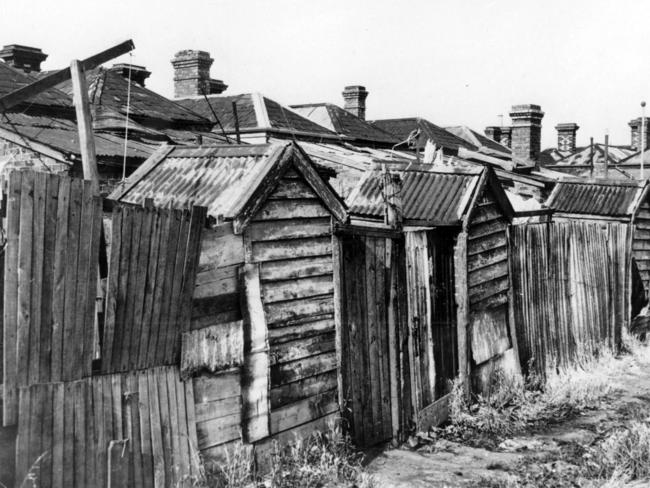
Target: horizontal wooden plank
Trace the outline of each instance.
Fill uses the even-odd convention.
[[[324,391],[328,391],[337,387],[337,380],[336,369],[317,375],[271,389],[271,407],[273,410],[306,398],[314,396]]]
[[[190,329],[193,330],[211,326],[243,319],[242,318],[241,310],[238,307],[237,309],[215,313],[210,315],[192,317],[190,321]]]
[[[292,239],[262,242],[254,242],[252,246],[252,255],[255,262],[282,260],[312,256],[332,255],[332,241],[330,237],[325,237],[298,239]]]
[[[472,301],[471,306],[472,311],[476,311],[485,309],[498,307],[508,303],[508,299],[509,301],[507,290],[503,290],[496,294],[480,300],[478,301],[476,300]]]
[[[195,403],[195,419],[197,423],[213,419],[216,419],[237,414],[241,415],[241,395],[204,403]]]
[[[200,450],[226,443],[235,439],[241,438],[241,415],[238,413],[227,416],[196,423],[198,446]]]
[[[337,395],[336,390],[331,390],[286,406],[271,412],[271,433],[278,433],[324,416],[338,410]]]
[[[477,206],[476,210],[472,216],[471,220],[470,225],[474,225],[478,224],[503,217],[503,215],[495,204],[491,203],[490,204]]]
[[[477,286],[472,287],[469,289],[470,303],[475,303],[497,294],[508,290],[509,286],[508,276],[504,276],[488,282],[485,282]]]
[[[210,402],[241,395],[241,381],[239,369],[234,369],[231,371],[222,373],[215,375],[207,374],[203,374],[193,378],[192,380],[195,404]]]
[[[325,295],[325,296],[294,300],[290,302],[271,303],[264,306],[266,314],[267,323],[269,326],[281,324],[288,325],[293,321],[305,319],[311,317],[317,318],[334,312],[334,302],[333,295]]]
[[[236,310],[240,310],[240,293],[234,293],[230,294],[226,294],[213,297],[205,297],[192,300],[192,310],[191,317],[194,318],[206,317],[211,316],[228,311]]]
[[[241,366],[243,362],[243,330],[241,320],[190,331],[182,334],[182,340],[180,368],[183,377],[188,377],[204,371],[214,373]]]
[[[332,275],[321,275],[323,276],[310,277],[290,280],[269,282],[262,285],[262,297],[265,304],[289,300],[293,300],[329,294],[333,293],[333,279]]]
[[[269,197],[269,200],[282,199],[298,199],[313,198],[317,195],[312,188],[305,182],[301,180],[286,180],[282,179],[276,188]]]
[[[499,219],[497,220],[487,221],[483,223],[470,226],[468,233],[468,238],[470,241],[490,235],[499,232],[505,232],[508,224],[504,221]]]
[[[508,245],[507,244],[507,238],[505,232],[501,233],[493,234],[487,237],[468,242],[468,256],[472,256],[486,251],[492,249]]]
[[[638,251],[643,251],[650,250],[650,240],[633,240],[633,250],[635,251],[640,250]]]
[[[239,291],[239,283],[238,278],[240,265],[232,265],[219,268],[211,268],[197,273],[195,288],[193,294],[194,299],[216,296],[225,294],[236,293]]]
[[[315,320],[306,321],[283,327],[278,327],[269,329],[268,334],[269,343],[273,346],[287,342],[332,332],[336,329],[332,313]]]
[[[202,233],[201,252],[199,258],[198,272],[210,269],[217,269],[223,267],[244,263],[244,254],[243,239],[242,235],[236,235],[231,232],[221,236],[218,231],[214,229],[204,229]]]
[[[492,280],[494,280],[508,275],[509,270],[507,261],[501,261],[491,265],[475,270],[469,273],[468,281],[468,285],[470,288]]]
[[[317,354],[333,351],[335,348],[335,339],[333,331],[328,333],[317,335],[310,337],[296,340],[275,345],[271,347],[271,365],[297,360]]]
[[[276,220],[302,218],[308,218],[329,217],[331,213],[315,198],[307,199],[292,199],[268,200],[253,218],[253,222],[265,220]]]
[[[504,352],[511,347],[510,340],[508,334],[508,319],[506,306],[494,309],[478,311],[470,313],[471,346],[472,356],[476,364],[480,364]]]
[[[646,240],[646,241],[650,240],[650,229],[647,229],[637,225],[637,226],[634,232],[633,237],[634,241],[639,240]]]
[[[318,237],[332,235],[330,217],[320,218],[265,221],[261,222],[252,222],[248,227],[246,231],[253,241],[268,241],[288,239],[296,239],[312,237]]]
[[[336,352],[331,352],[305,358],[299,360],[281,364],[277,364],[271,367],[271,388],[283,385],[332,370],[337,367],[336,358]]]
[[[260,275],[260,279],[264,282],[268,281],[285,280],[330,274],[333,272],[333,265],[331,255],[310,257],[295,259],[290,259],[279,261],[265,262],[261,264]]]
[[[649,269],[650,269],[650,258],[645,257],[643,258],[637,257],[635,252],[634,254],[635,260],[639,271],[645,271]]]
[[[501,247],[493,248],[481,253],[469,256],[467,262],[468,272],[471,272],[486,266],[489,266],[498,262],[505,261],[508,259],[508,246],[503,246]]]

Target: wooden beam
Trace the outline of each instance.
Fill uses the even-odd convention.
[[[12,107],[24,101],[30,97],[49,89],[71,78],[71,68],[65,68],[19,89],[15,90],[0,98],[0,109],[6,111]],[[130,52],[135,46],[132,40],[128,40],[119,44],[86,59],[80,62],[84,71],[92,69],[123,54]]]
[[[95,194],[99,194],[99,177],[97,167],[92,121],[89,103],[87,86],[84,71],[80,61],[73,60],[70,67],[71,71],[73,90],[73,98],[76,111],[83,170],[84,179],[89,180],[93,182],[93,189]]]

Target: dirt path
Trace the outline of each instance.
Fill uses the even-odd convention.
[[[378,487],[453,487],[506,486],[505,480],[510,480],[515,487],[521,479],[522,467],[527,481],[535,487],[537,478],[548,481],[542,486],[559,486],[548,482],[549,478],[569,479],[586,447],[592,444],[604,434],[632,419],[650,415],[650,359],[628,356],[622,356],[616,377],[610,377],[617,390],[598,408],[556,425],[544,431],[503,441],[496,451],[479,448],[474,448],[443,440],[411,450],[405,447],[385,450],[375,457],[368,466],[368,471],[373,474]]]

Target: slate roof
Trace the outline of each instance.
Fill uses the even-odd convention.
[[[3,96],[32,83],[38,79],[21,71],[3,62],[0,62],[0,96]],[[27,106],[34,109],[46,107],[56,107],[59,109],[64,108],[74,110],[72,101],[68,95],[55,88],[51,88],[36,95],[29,98],[19,106]]]
[[[334,132],[314,122],[277,102],[258,93],[249,93],[237,95],[214,95],[208,96],[208,101],[203,97],[188,98],[177,100],[178,103],[215,123],[215,113],[225,132],[231,134],[235,133],[235,121],[232,106],[233,100],[237,105],[237,115],[240,132],[278,131],[279,132],[300,134],[332,140],[339,138]],[[218,124],[213,130],[220,131]]]
[[[32,115],[17,113],[8,113],[0,118],[0,128],[4,129],[18,135],[22,140],[24,146],[29,148],[32,140],[58,151],[65,157],[80,154],[80,149],[77,126],[73,120],[44,115]],[[118,134],[102,132],[94,132],[96,153],[98,157],[122,157],[124,153],[124,138]],[[127,157],[132,158],[146,159],[155,150],[156,145],[130,140],[127,149]]]
[[[388,169],[399,174],[402,180],[401,193],[403,218],[407,224],[409,219],[421,222],[425,221],[432,225],[458,225],[462,220],[468,208],[473,193],[485,168],[475,167],[471,169],[443,168],[420,164],[412,164],[405,167],[392,167]],[[383,176],[382,167],[378,165],[367,172],[346,201],[352,215],[361,217],[382,218],[384,214]]]
[[[388,146],[394,145],[401,141],[394,135],[386,132],[374,126],[344,109],[336,105],[328,103],[318,103],[314,104],[291,105],[291,107],[298,113],[312,121],[340,135],[349,140],[368,143],[377,143]]]
[[[594,215],[612,217],[629,217],[635,212],[646,187],[646,182],[594,180],[587,181],[581,180],[565,180],[557,183],[546,202],[546,206],[562,213]]]
[[[426,144],[426,142],[429,138],[435,144],[456,153],[460,147],[476,151],[477,147],[470,143],[425,119],[417,117],[410,118],[406,118],[375,120],[370,122],[374,126],[384,131],[394,135],[401,141],[405,141],[411,132],[420,128],[420,135],[418,139],[418,147],[423,148]]]
[[[499,156],[511,157],[512,151],[507,147],[466,126],[452,126],[450,127],[445,127],[446,130],[468,142],[480,150]]]
[[[183,106],[131,81],[131,88],[129,110],[130,117],[145,125],[156,125],[162,128],[171,127],[186,127],[190,126],[203,127],[206,131],[210,129],[212,124],[209,120]],[[86,73],[87,82],[89,89],[89,101],[95,110],[109,108],[125,116],[127,111],[127,102],[129,81],[118,72],[99,67]],[[69,80],[57,86],[71,97],[72,93],[72,84]]]

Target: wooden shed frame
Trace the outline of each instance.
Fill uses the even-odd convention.
[[[390,198],[395,192],[391,189],[384,198],[386,208],[384,219],[354,215],[353,203],[358,196],[362,185],[369,175],[365,175],[347,200],[351,208],[351,224],[338,229],[340,254],[344,235],[352,235],[392,239],[404,246],[404,235],[415,232],[435,232],[445,229],[454,234],[453,261],[454,293],[456,306],[455,315],[457,334],[458,377],[464,387],[466,395],[486,387],[494,370],[503,367],[516,374],[520,373],[513,308],[512,289],[507,285],[507,332],[509,343],[506,353],[500,353],[481,364],[474,364],[472,353],[472,334],[471,317],[475,308],[470,303],[470,286],[468,276],[477,266],[473,257],[471,270],[468,263],[468,247],[470,240],[475,238],[472,225],[484,209],[479,210],[484,203],[479,204],[480,197],[490,193],[502,219],[499,244],[507,259],[499,268],[506,273],[507,284],[511,273],[507,250],[509,226],[514,212],[493,170],[486,167],[464,167],[442,166],[432,167],[430,171],[446,174],[461,174],[478,176],[463,198],[458,221],[453,225],[433,220],[414,220],[394,215],[400,213],[401,202]],[[398,408],[392,407],[392,437],[404,440],[406,433],[415,425],[420,431],[447,419],[449,398],[448,394],[421,408],[411,407],[412,411],[406,414],[400,411],[408,401],[400,402]],[[403,334],[411,335],[413,325],[399,325],[399,318],[388,317],[388,334],[391,339],[398,335],[397,343],[407,339]],[[397,345],[395,350],[388,351],[391,358],[399,357],[410,352]],[[387,165],[384,172],[397,174],[407,166]],[[404,371],[394,371],[391,363],[391,381],[395,382],[397,378],[404,379]],[[485,270],[490,268],[491,262],[488,258],[483,266]],[[346,387],[342,386],[339,394],[344,395]],[[345,398],[341,397],[340,403],[345,404]],[[396,395],[392,386],[391,395]],[[398,286],[398,293],[404,284]],[[384,185],[390,185],[386,179]],[[477,246],[473,240],[471,246]]]
[[[339,411],[336,376],[335,330],[340,329],[340,317],[336,307],[334,279],[337,270],[334,264],[333,226],[347,223],[348,215],[345,205],[314,168],[308,156],[293,141],[254,146],[162,147],[132,175],[124,185],[113,193],[112,198],[127,201],[169,197],[170,205],[185,206],[193,198],[183,181],[168,184],[178,187],[179,200],[171,201],[175,195],[147,193],[150,184],[163,170],[157,168],[178,151],[195,151],[197,156],[210,165],[211,150],[225,158],[263,155],[264,160],[251,167],[255,176],[233,191],[232,198],[215,206],[210,205],[209,187],[200,191],[212,223],[204,230],[190,332],[184,336],[181,358],[181,374],[193,378],[197,408],[197,428],[199,448],[207,459],[219,459],[225,447],[240,439],[263,455],[271,440],[289,441],[297,434],[307,434],[317,429],[325,429],[327,421],[336,419]],[[182,166],[171,165],[176,172],[182,173]]]

